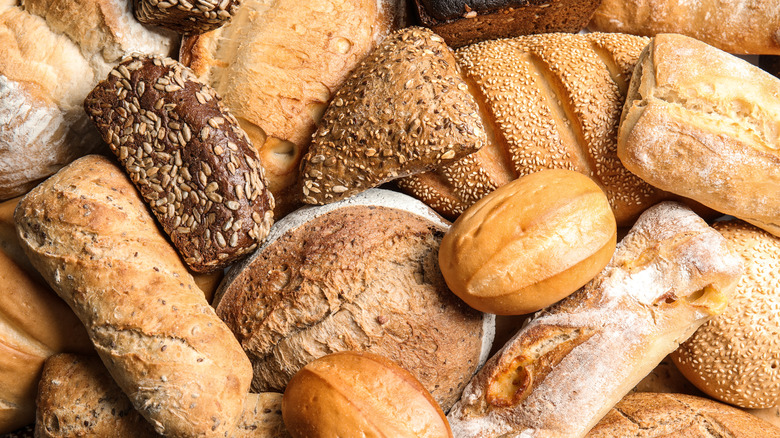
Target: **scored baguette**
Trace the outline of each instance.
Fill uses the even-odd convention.
[[[461,437],[496,437],[511,432],[526,437],[581,437],[666,356],[711,316],[723,309],[742,272],[741,260],[730,251],[724,238],[688,208],[680,204],[665,202],[647,210],[619,245],[608,266],[587,285],[555,306],[536,315],[481,369],[468,385],[448,416],[454,435]]]
[[[85,326],[92,342],[106,367],[136,408],[154,427],[157,432],[174,437],[221,437],[236,426],[252,376],[251,364],[236,340],[205,299],[173,248],[160,231],[130,181],[117,166],[104,157],[87,156],[70,164],[24,197],[14,213],[18,233],[28,257],[59,295],[68,303]]]

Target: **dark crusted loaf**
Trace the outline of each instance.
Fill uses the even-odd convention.
[[[199,82],[188,68],[171,59],[159,57],[134,57],[121,62],[88,96],[85,102],[86,110],[169,236],[186,263],[198,273],[220,269],[253,250],[266,236],[270,227],[274,202],[265,182],[263,169],[256,152],[245,133],[224,107],[212,88]]]
[[[240,0],[133,0],[135,17],[143,24],[156,25],[186,34],[207,32],[218,28],[230,20],[240,5]]]
[[[450,46],[459,47],[479,41],[533,34],[560,32],[577,32],[584,28],[602,0],[414,0],[421,23],[441,35]]]

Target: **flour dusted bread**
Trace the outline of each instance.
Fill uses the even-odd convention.
[[[291,211],[301,203],[296,185],[300,162],[307,149],[317,123],[332,95],[349,73],[377,43],[396,27],[396,20],[401,19],[402,2],[394,0],[244,0],[230,23],[214,31],[185,38],[179,59],[192,68],[196,75],[214,88],[248,134],[266,168],[271,190],[277,202],[275,210],[278,218]]]
[[[618,137],[618,155],[626,168],[654,186],[690,198],[722,213],[735,216],[780,237],[780,141],[780,80],[745,61],[692,38],[673,34],[663,34],[655,37],[645,50],[637,65],[626,100]]]
[[[510,432],[530,437],[581,437],[668,354],[712,315],[722,311],[742,272],[741,260],[730,251],[724,239],[688,208],[681,204],[665,202],[648,209],[621,242],[608,266],[586,286],[552,307],[536,314],[473,378],[448,416],[454,435],[462,437],[497,437]]]
[[[85,326],[92,342],[106,367],[141,415],[149,421],[157,432],[174,437],[221,437],[237,424],[251,380],[251,365],[227,327],[221,322],[205,299],[173,248],[160,231],[129,179],[115,164],[100,156],[87,156],[72,163],[25,196],[16,209],[15,218],[20,239],[31,261],[55,290],[70,306]]]
[[[424,204],[401,193],[372,189],[340,202],[300,209],[275,224],[267,242],[245,261],[231,268],[215,299],[216,312],[232,329],[252,361],[254,369],[253,391],[281,391],[296,372],[312,360],[333,352],[349,350],[367,351],[382,355],[412,372],[445,411],[454,403],[467,381],[487,356],[493,338],[494,318],[471,309],[447,289],[438,267],[436,253],[448,224]]]
[[[627,33],[652,37],[661,33],[672,33],[683,34],[735,54],[780,54],[780,4],[775,0],[695,0],[603,0],[600,7],[596,10],[588,27],[594,31]]]

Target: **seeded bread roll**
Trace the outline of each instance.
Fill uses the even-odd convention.
[[[362,62],[336,93],[315,133],[309,150],[303,159],[301,172],[303,201],[312,204],[323,204],[340,200],[399,177],[431,170],[479,150],[485,144],[485,129],[479,116],[477,104],[463,79],[452,52],[439,36],[424,28],[411,27],[399,31],[389,37]]]
[[[36,436],[40,438],[61,438],[86,436],[124,438],[160,438],[151,425],[135,409],[128,398],[116,384],[98,357],[67,354],[60,354],[51,357],[46,361],[38,391],[36,423]],[[276,393],[248,394],[238,426],[224,437],[237,438],[281,438],[289,436],[285,430],[281,415],[282,394]]]
[[[255,249],[268,233],[272,219],[274,200],[267,188],[263,168],[249,139],[233,117],[224,107],[213,89],[197,80],[189,69],[169,58],[137,56],[124,61],[86,97],[85,108],[139,190],[186,263],[197,272],[207,272],[221,269]]]
[[[481,41],[525,35],[561,32],[577,33],[585,26],[602,0],[414,0],[421,23],[443,37],[450,46],[459,47]]]
[[[473,378],[448,416],[454,435],[460,437],[496,437],[511,433],[523,437],[582,437],[626,394],[664,358],[711,316],[723,310],[742,273],[741,260],[728,247],[724,238],[683,204],[664,202],[648,209],[621,242],[608,266],[584,287],[554,306],[536,314]]]
[[[699,0],[695,1],[683,0],[604,0],[596,11],[588,28],[595,31],[627,33],[652,37],[661,33],[672,33],[683,34],[735,54],[780,54],[780,3],[775,0]]]
[[[172,437],[222,437],[234,428],[239,418],[252,377],[251,365],[235,338],[206,301],[175,251],[157,225],[129,179],[121,169],[103,157],[87,156],[72,163],[25,196],[16,209],[15,218],[20,239],[30,260],[55,290],[70,306],[82,322],[105,366],[139,412],[151,423],[157,432]]]
[[[142,23],[164,27],[182,33],[188,34],[208,32],[221,26],[230,20],[240,5],[241,0],[216,0],[192,2],[185,0],[133,0],[135,17]]]
[[[455,402],[467,380],[487,358],[494,332],[494,317],[470,309],[448,289],[438,268],[437,253],[441,239],[449,225],[424,204],[401,193],[372,189],[356,196],[323,206],[302,208],[275,224],[267,242],[249,258],[229,271],[215,298],[217,313],[231,328],[252,360],[254,368],[253,391],[281,391],[297,371],[313,360],[333,352],[349,350],[368,351],[385,356],[407,369],[423,384],[445,411]]]
[[[780,237],[780,114],[780,80],[746,61],[689,37],[672,34],[662,34],[655,37],[640,58],[629,89],[618,136],[618,155],[626,168],[654,186],[692,199],[720,212],[740,218]]]
[[[479,43],[457,50],[456,56],[468,79],[475,84],[475,94],[480,102],[488,133],[488,142],[480,151],[438,170],[401,179],[398,185],[448,217],[455,217],[486,194],[519,177],[545,169],[563,168],[580,172],[592,178],[605,192],[615,215],[618,226],[629,226],[643,210],[661,200],[665,195],[626,170],[617,157],[617,134],[621,111],[632,69],[648,39],[624,35],[595,33],[584,35],[552,34],[529,36]]]

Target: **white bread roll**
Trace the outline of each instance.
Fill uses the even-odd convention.
[[[251,365],[235,338],[206,301],[174,249],[159,229],[128,177],[114,164],[103,157],[92,155],[75,161],[41,184],[23,198],[14,214],[18,232],[28,258],[55,290],[70,306],[85,326],[95,348],[114,379],[131,400],[134,406],[153,426],[156,431],[172,437],[221,437],[236,426],[252,377]]]

